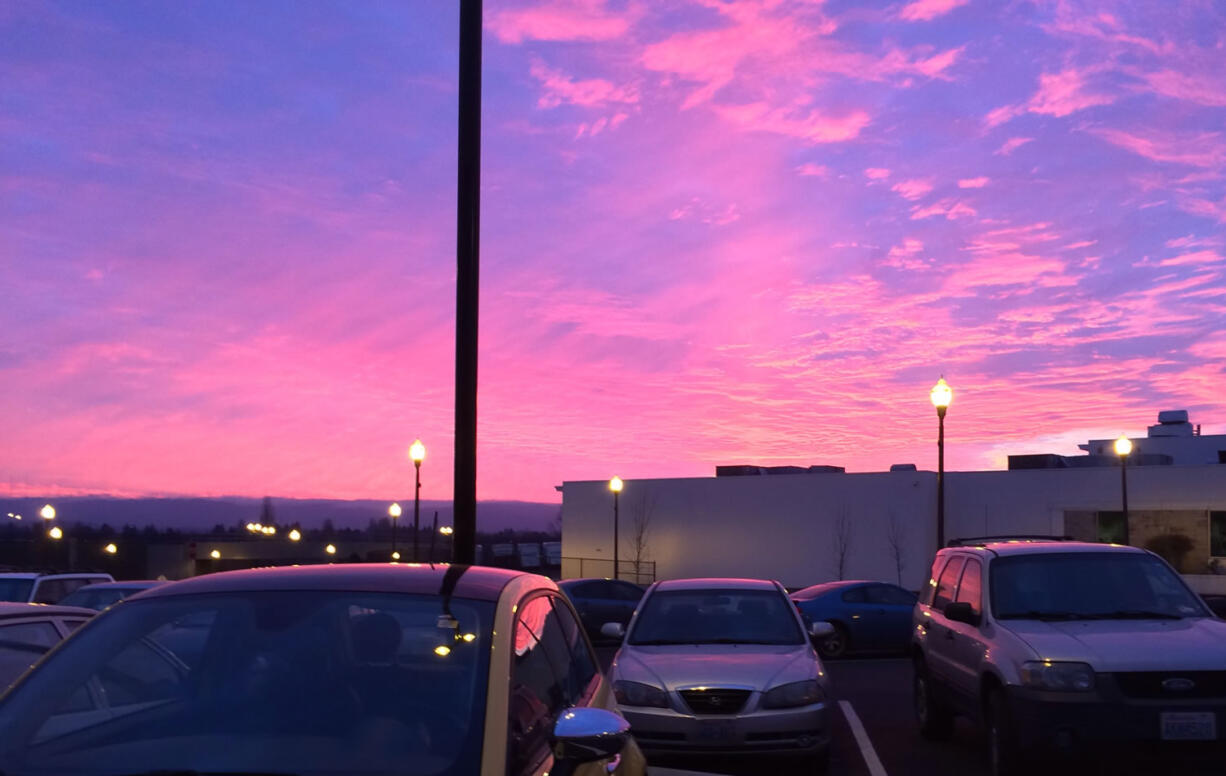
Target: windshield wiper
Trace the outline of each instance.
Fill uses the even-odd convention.
[[[1090,615],[1090,618],[1107,620],[1114,619],[1146,619],[1175,620],[1184,619],[1181,615],[1165,612],[1146,610],[1118,610],[1112,612]]]

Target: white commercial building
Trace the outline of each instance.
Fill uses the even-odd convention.
[[[620,575],[628,579],[728,576],[775,578],[791,588],[839,578],[893,580],[915,590],[924,582],[936,545],[936,472],[910,469],[873,473],[847,473],[820,466],[815,470],[721,467],[722,477],[626,481],[619,499]],[[1180,533],[1192,544],[1182,563],[1186,573],[1206,574],[1214,556],[1226,556],[1226,463],[1176,464],[1184,454],[1177,446],[1152,446],[1150,437],[1134,441],[1139,452],[1127,472],[1129,515],[1123,518],[1119,460],[1102,456],[1017,456],[1008,471],[946,472],[946,537],[1034,534],[1117,540],[1143,546],[1160,534]],[[562,537],[563,577],[613,575],[614,498],[606,481],[563,483]],[[1192,434],[1175,438],[1200,448],[1226,451],[1226,436],[1206,437]]]

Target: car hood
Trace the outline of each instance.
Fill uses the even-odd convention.
[[[1121,620],[1048,622],[1029,620],[1009,622],[1007,628],[1019,637],[1043,659],[1087,662],[1097,671],[1220,670],[1226,663],[1226,622],[1207,618],[1191,618],[1180,620]]]
[[[809,645],[720,645],[623,646],[613,665],[613,678],[648,683],[670,690],[695,686],[741,687],[762,690],[789,682],[823,677],[817,656]]]

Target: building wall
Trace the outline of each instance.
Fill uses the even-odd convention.
[[[899,579],[890,544],[891,525],[901,541],[902,585],[917,590],[925,579],[935,548],[936,475],[930,471],[852,474],[833,473],[627,481],[621,497],[621,560],[627,571],[634,521],[645,512],[650,515],[646,559],[657,562],[656,577],[737,576],[774,578],[791,587],[836,579],[839,524],[845,521],[849,538],[844,578]],[[946,537],[1065,533],[1066,513],[1083,522],[1085,513],[1121,509],[1119,470],[1092,468],[946,473]],[[1128,473],[1130,510],[1226,510],[1226,465],[1187,467],[1140,467]],[[563,558],[612,558],[613,504],[606,482],[568,482],[563,485]],[[564,560],[563,577],[577,574],[577,563]],[[1207,518],[1204,527],[1207,558]]]

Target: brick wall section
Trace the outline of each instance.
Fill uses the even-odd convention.
[[[1184,567],[1180,571],[1186,573],[1205,573],[1210,554],[1208,519],[1208,512],[1201,510],[1164,510],[1160,511],[1130,511],[1129,520],[1129,541],[1133,546],[1142,547],[1153,537],[1168,533],[1180,533],[1192,540],[1193,548],[1184,560]]]

